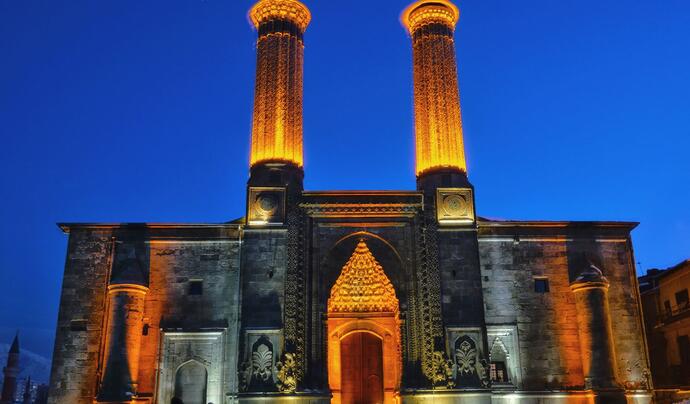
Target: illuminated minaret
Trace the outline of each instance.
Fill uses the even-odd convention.
[[[459,9],[447,0],[420,0],[409,6],[403,13],[401,18],[403,24],[411,36],[413,52],[414,109],[416,144],[416,175],[421,182],[431,174],[451,174],[453,185],[466,178],[466,164],[464,150],[457,68],[454,43],[454,30],[459,18]]]
[[[311,17],[309,9],[297,0],[261,0],[253,6],[249,13],[250,18],[258,32],[255,92],[250,159],[251,173],[250,185],[284,185],[297,179],[301,184],[303,160],[303,61],[304,48],[303,36]],[[279,181],[280,176],[287,172],[288,176]]]
[[[410,36],[412,44],[417,188],[423,193],[425,207],[422,219],[423,258],[420,268],[426,268],[429,275],[429,284],[421,284],[418,298],[421,305],[429,307],[430,316],[419,316],[420,328],[431,331],[415,337],[421,340],[421,370],[427,380],[436,383],[438,357],[445,355],[455,359],[459,338],[449,340],[444,329],[454,328],[479,330],[478,334],[470,338],[482,352],[488,352],[488,344],[483,306],[483,296],[473,187],[468,180],[464,149],[454,34],[460,13],[458,8],[448,0],[418,0],[403,11],[401,21]],[[455,382],[457,388],[483,390],[481,399],[476,397],[478,403],[492,401],[486,389],[489,382],[486,374],[477,373],[477,377],[469,378],[458,373]],[[441,296],[435,296],[432,292],[437,286],[441,291]],[[435,316],[443,321],[430,320]]]

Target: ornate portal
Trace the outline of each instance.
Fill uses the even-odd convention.
[[[395,403],[399,393],[401,370],[400,324],[398,316],[399,304],[393,286],[380,265],[371,253],[364,240],[360,240],[350,259],[342,269],[341,273],[331,291],[328,303],[328,373],[329,383],[333,396],[332,403],[380,403],[381,397],[384,403]]]

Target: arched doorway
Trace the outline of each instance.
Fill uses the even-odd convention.
[[[341,273],[331,291],[328,303],[328,367],[329,385],[333,395],[332,404],[388,404],[397,402],[400,384],[401,366],[399,307],[397,298],[393,286],[363,240],[360,240],[351,257],[342,269]]]
[[[174,396],[180,399],[186,404],[206,404],[207,372],[206,367],[196,361],[192,360],[182,365],[177,371],[175,377],[175,383]]]

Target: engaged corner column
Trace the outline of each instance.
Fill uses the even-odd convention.
[[[602,392],[619,393],[623,392],[617,379],[616,360],[609,307],[608,296],[609,281],[596,266],[591,265],[582,272],[570,286],[575,296],[581,353],[586,388]]]
[[[134,284],[112,284],[108,287],[109,311],[105,339],[103,363],[105,364],[99,392],[95,402],[120,403],[130,403],[137,392],[139,361],[143,324],[143,317],[145,297],[149,289],[145,286]]]

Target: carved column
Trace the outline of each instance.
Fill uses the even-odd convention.
[[[303,164],[303,53],[304,47],[303,36],[311,17],[308,8],[296,0],[260,0],[250,11],[249,15],[258,32],[256,77],[250,165],[254,166],[262,163],[287,163],[300,168]]]
[[[457,70],[454,42],[454,30],[459,18],[459,9],[449,1],[421,0],[409,6],[402,15],[402,23],[407,28],[412,40],[413,54],[414,104],[416,144],[416,174],[420,176],[431,171],[446,170],[466,172]]]
[[[121,403],[131,403],[137,392],[139,364],[139,358],[141,343],[143,322],[144,302],[148,288],[140,285],[132,284],[113,284],[108,287],[109,310],[107,327],[105,335],[104,358],[105,367],[98,396],[96,402]]]
[[[571,284],[571,289],[575,296],[581,353],[586,388],[605,393],[621,392],[620,386],[617,380],[616,358],[612,330],[608,298],[609,281],[596,266],[590,265]],[[606,402],[614,402],[612,397],[607,397]]]

